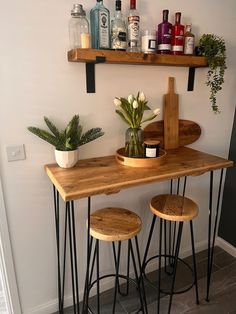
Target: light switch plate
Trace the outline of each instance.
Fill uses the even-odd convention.
[[[21,145],[11,146],[6,147],[7,157],[8,161],[15,161],[22,160],[26,159],[25,152],[24,144]]]

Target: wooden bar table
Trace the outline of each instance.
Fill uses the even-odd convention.
[[[58,282],[59,312],[63,314],[64,300],[65,266],[66,254],[67,232],[69,235],[69,245],[73,296],[74,312],[79,314],[79,303],[77,257],[77,251],[75,231],[74,208],[74,201],[83,198],[88,198],[88,226],[90,225],[90,198],[95,195],[115,193],[122,189],[138,186],[145,184],[190,176],[197,176],[207,172],[210,172],[209,203],[208,247],[207,289],[206,296],[206,300],[209,300],[209,291],[213,258],[213,253],[218,219],[219,203],[222,185],[223,169],[233,166],[233,162],[223,158],[185,147],[168,150],[165,163],[157,167],[135,168],[121,165],[117,163],[115,156],[98,157],[84,160],[79,160],[75,167],[68,169],[62,169],[57,164],[46,165],[45,170],[50,179],[53,184],[54,192],[54,199],[56,230],[58,266]],[[59,194],[65,202],[65,209],[64,244],[63,255],[60,250],[59,198]],[[216,170],[221,170],[216,209],[214,222],[212,221],[213,211],[212,199],[213,197],[213,172]],[[88,257],[90,246],[90,236],[88,227],[87,241],[87,268],[88,266]],[[84,294],[84,303],[82,312],[86,313],[87,304],[86,293]],[[86,276],[85,289],[88,284],[88,276]],[[61,254],[63,258],[61,262]]]

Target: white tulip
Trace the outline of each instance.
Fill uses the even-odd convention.
[[[117,107],[121,105],[121,100],[119,98],[115,98],[114,101],[114,103]]]
[[[128,96],[128,102],[131,104],[134,98],[134,96],[132,94]]]
[[[153,114],[157,116],[157,114],[158,116],[160,112],[160,108],[155,108],[157,109],[153,110]]]
[[[138,100],[134,100],[132,105],[134,109],[137,109],[139,105],[137,101]]]
[[[146,99],[146,97],[144,93],[142,91],[139,95],[139,101],[140,101],[144,102]]]

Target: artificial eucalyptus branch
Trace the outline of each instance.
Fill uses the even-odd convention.
[[[207,75],[206,85],[210,87],[210,97],[209,97],[213,111],[216,113],[220,113],[219,107],[216,101],[216,94],[222,89],[222,85],[224,82],[224,78],[225,70],[227,69],[226,64],[226,51],[225,42],[223,38],[213,34],[203,34],[199,41],[199,51],[200,55],[207,57],[209,68]]]

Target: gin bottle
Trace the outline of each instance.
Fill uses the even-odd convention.
[[[181,55],[183,54],[184,46],[184,27],[185,26],[181,25],[181,12],[177,12],[175,15],[175,23],[172,27],[172,54],[177,55]]]
[[[130,52],[140,52],[141,48],[140,47],[140,17],[138,12],[136,9],[136,0],[130,0],[130,9],[128,19],[128,46],[127,50]]]
[[[115,50],[126,50],[127,46],[127,33],[125,20],[123,18],[121,11],[121,0],[116,0],[116,7],[115,16],[111,23],[111,48]]]
[[[90,14],[91,36],[91,40],[92,48],[97,49],[110,49],[110,13],[108,9],[103,5],[103,0],[97,0],[95,7],[91,9]]]
[[[168,23],[168,18],[169,10],[163,10],[163,22],[158,25],[157,34],[157,44],[158,44],[157,48],[157,52],[161,54],[170,54],[171,52],[171,41],[172,25],[169,21]]]

